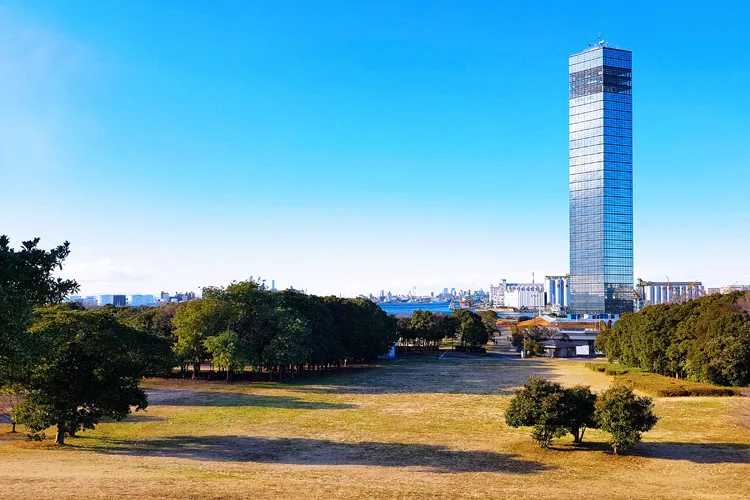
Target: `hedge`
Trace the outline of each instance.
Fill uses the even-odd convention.
[[[655,396],[662,397],[697,396],[733,396],[738,394],[739,390],[735,388],[713,385],[708,383],[674,379],[669,377],[641,371],[641,369],[625,368],[615,363],[586,363],[587,368],[615,377],[616,381],[620,382]]]

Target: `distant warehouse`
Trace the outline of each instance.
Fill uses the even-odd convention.
[[[700,281],[688,282],[648,282],[642,281],[638,287],[642,290],[641,294],[645,303],[651,305],[660,304],[679,303],[701,297],[705,295],[705,290],[703,285]]]
[[[490,300],[493,307],[503,307],[514,308],[520,310],[533,310],[544,307],[545,303],[544,285],[540,283],[509,283],[504,279],[496,286],[490,285]]]

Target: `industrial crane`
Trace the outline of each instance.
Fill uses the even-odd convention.
[[[640,278],[638,278],[637,286],[634,290],[634,296],[636,300],[636,310],[640,310],[644,306],[648,305],[648,302],[644,298],[644,290],[645,286],[649,286],[650,284],[649,282],[645,281]]]
[[[697,280],[691,283],[687,289],[680,294],[676,299],[676,303],[681,303],[685,301],[686,300],[689,293],[694,287],[697,282]]]

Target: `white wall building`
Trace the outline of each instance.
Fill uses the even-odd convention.
[[[509,307],[519,309],[535,310],[544,306],[544,285],[533,283],[508,283],[507,280],[503,280],[496,286],[490,285],[490,300],[493,307]]]

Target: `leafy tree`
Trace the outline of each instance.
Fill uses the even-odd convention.
[[[416,335],[411,328],[411,317],[397,317],[396,320],[396,327],[400,342],[404,345],[407,345],[411,343],[416,339]]]
[[[525,355],[534,356],[545,356],[545,351],[542,343],[550,339],[569,340],[566,334],[557,332],[557,330],[549,328],[537,326],[526,328],[521,328],[514,326],[511,332],[511,344],[515,347],[520,347],[526,351]]]
[[[206,351],[211,357],[212,363],[220,369],[223,368],[226,370],[226,382],[231,381],[233,372],[238,370],[242,370],[248,362],[248,358],[246,346],[242,342],[237,333],[231,330],[227,330],[217,335],[206,338],[203,342]]]
[[[636,396],[630,388],[620,384],[615,384],[601,395],[596,402],[595,418],[600,428],[610,434],[610,443],[615,454],[632,447],[641,441],[641,433],[648,431],[654,427],[658,419],[653,413],[653,404],[651,398]]]
[[[477,316],[478,315],[482,321],[493,334],[497,329],[497,324],[498,316],[496,312],[492,310],[482,310],[477,312]]]
[[[34,324],[27,333],[33,345],[33,363],[20,381],[26,398],[13,409],[13,419],[24,424],[33,436],[39,436],[48,427],[57,426],[55,444],[62,445],[67,434],[71,436],[81,429],[93,429],[102,417],[108,417],[118,420],[130,413],[131,405],[140,410],[147,407],[146,394],[138,387],[139,379],[153,371],[156,364],[148,348],[152,340],[149,335],[122,324],[110,313],[105,311],[83,312],[57,306],[36,312]]]
[[[59,303],[68,295],[78,290],[78,284],[73,280],[66,280],[54,277],[53,273],[60,268],[70,252],[68,241],[48,251],[38,248],[39,238],[22,242],[20,250],[11,249],[9,237],[0,234],[0,387],[12,383],[16,375],[23,375],[28,369],[29,338],[26,334],[35,307],[50,303]]]
[[[586,429],[589,428],[597,428],[598,425],[595,419],[595,404],[597,399],[596,394],[592,393],[589,386],[578,385],[571,388],[564,389],[564,396],[563,403],[565,410],[565,428],[573,435],[575,443],[581,443]]]
[[[564,435],[567,427],[570,423],[565,403],[565,392],[560,384],[551,382],[539,377],[531,377],[521,390],[517,391],[505,413],[506,424],[512,427],[530,426],[534,427],[531,436],[543,448],[548,448],[553,438]]]
[[[472,349],[476,349],[487,343],[489,339],[489,333],[487,328],[477,314],[465,309],[461,309],[454,312],[453,315],[458,322],[458,332],[460,336],[462,345],[471,347]]]
[[[423,346],[428,346],[432,348],[438,348],[445,335],[442,322],[444,322],[444,315],[439,315],[427,310],[415,310],[409,318],[404,318],[400,323],[397,318],[397,329],[402,343]]]
[[[326,305],[323,297],[305,294],[290,290],[286,290],[274,294],[277,308],[291,310],[309,326],[309,338],[308,342],[309,356],[306,362],[311,365],[320,366],[341,359],[344,353],[341,339],[333,335],[334,327],[334,320],[331,312]]]
[[[227,324],[229,320],[230,310],[226,302],[213,299],[203,299],[183,303],[177,310],[173,319],[174,331],[177,341],[173,347],[174,352],[183,363],[193,363],[192,379],[196,379],[200,371],[200,365],[208,356],[204,342],[210,337],[215,336],[226,330]]]
[[[725,385],[744,386],[750,383],[750,306],[750,292],[735,292],[723,295],[717,294],[679,304],[647,306],[637,313],[624,314],[611,328],[600,332],[596,341],[597,348],[604,352],[610,360],[616,360],[625,365],[668,376]]]
[[[434,314],[439,333],[438,334],[441,339],[445,338],[454,339],[456,338],[458,327],[459,329],[459,322],[454,315],[447,315],[443,313]]]
[[[139,308],[127,307],[116,308],[115,313],[120,321],[126,324],[151,333],[172,343],[176,342],[176,337],[174,334],[174,329],[173,318],[181,304],[175,303],[169,303],[156,307],[148,307],[144,306]]]
[[[244,345],[250,364],[256,368],[264,367],[264,351],[275,335],[274,312],[279,302],[291,301],[294,308],[300,307],[304,308],[303,301],[292,295],[283,296],[266,290],[260,279],[251,278],[243,281],[234,282],[225,288],[215,287],[203,288],[203,298],[217,301],[225,306],[229,310],[227,328],[237,332],[240,342]]]
[[[278,372],[280,378],[284,377],[289,368],[306,363],[310,355],[310,329],[306,322],[302,319],[292,310],[279,308],[274,312],[275,334],[263,352],[264,364],[274,372]]]

